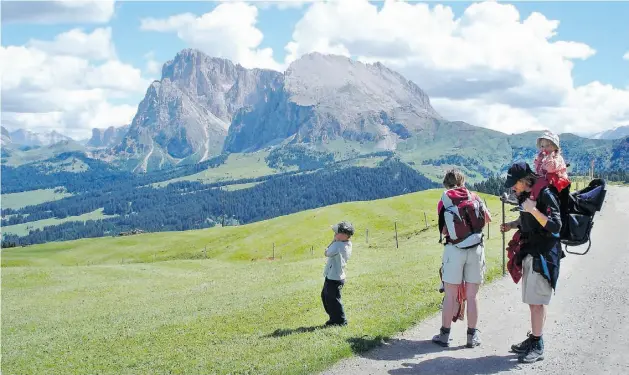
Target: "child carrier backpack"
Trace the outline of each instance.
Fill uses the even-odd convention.
[[[450,243],[462,248],[472,247],[479,244],[482,240],[482,232],[486,222],[486,215],[487,211],[482,201],[476,194],[472,193],[464,187],[446,190],[441,197],[439,212],[439,220],[440,244],[443,240],[443,234],[446,234],[446,243]]]
[[[571,254],[580,255],[585,255],[591,249],[591,233],[594,223],[594,217],[595,213],[601,210],[606,196],[606,182],[602,179],[595,179],[590,182],[588,186],[583,189],[573,192],[569,192],[570,185],[559,193],[553,186],[548,185],[546,179],[540,178],[532,193],[532,199],[536,199],[540,195],[542,190],[546,188],[552,189],[557,194],[559,199],[562,227],[559,236],[561,244],[565,245],[565,251]],[[569,251],[567,247],[579,246],[588,243],[586,251],[582,253]]]
[[[562,200],[560,196],[562,216],[562,229],[560,235],[561,243],[565,245],[566,251],[571,254],[584,255],[591,249],[591,231],[594,224],[594,217],[595,213],[601,210],[607,193],[605,180],[601,179],[593,179],[586,188],[567,194]],[[588,243],[586,251],[582,253],[568,251],[568,246],[579,246]]]

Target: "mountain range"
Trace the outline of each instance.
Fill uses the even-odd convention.
[[[595,139],[619,139],[624,138],[629,136],[629,125],[624,125],[626,126],[621,126],[608,130],[601,132],[596,133],[589,138]]]
[[[2,134],[3,160],[13,157],[9,164],[15,165],[54,155],[55,151],[24,151],[22,146],[64,149],[54,144],[64,140],[73,151],[82,150],[90,157],[108,162],[120,169],[136,172],[146,172],[203,162],[221,154],[246,153],[298,145],[332,156],[336,161],[380,151],[393,151],[420,172],[448,165],[463,166],[470,173],[484,176],[502,170],[515,158],[533,158],[536,132],[511,135],[443,118],[431,105],[429,96],[416,84],[380,63],[366,64],[341,56],[309,53],[294,62],[283,72],[261,69],[247,69],[226,59],[211,57],[195,49],[184,49],[162,67],[161,79],[151,83],[130,124],[124,126],[92,130],[92,136],[84,146],[54,131],[42,135],[23,130],[8,132],[4,129]],[[612,169],[624,166],[625,153],[615,151],[624,136],[629,135],[629,125],[585,138],[570,134],[561,134],[562,147],[574,166],[585,166],[593,158],[602,169]]]
[[[29,147],[49,146],[59,142],[71,140],[73,139],[54,130],[50,131],[51,132],[39,133],[34,132],[24,129],[18,129],[14,131],[10,131],[3,127],[2,128],[2,139],[3,145],[10,145],[10,144]]]
[[[432,106],[429,97],[418,85],[380,63],[365,64],[345,57],[313,53],[302,56],[282,72],[260,69],[247,69],[226,59],[212,58],[196,50],[185,49],[163,65],[161,78],[150,84],[130,124],[93,130],[90,140],[75,140],[55,132],[39,134],[23,130],[1,128],[2,220],[4,239],[18,245],[109,235],[136,229],[147,231],[181,230],[248,223],[308,209],[353,200],[369,200],[438,187],[446,168],[461,167],[470,184],[483,181],[494,195],[503,186],[495,175],[503,173],[514,160],[533,161],[538,130],[513,135],[442,117]],[[629,141],[620,128],[588,138],[567,133],[560,135],[562,151],[574,176],[586,172],[594,160],[596,171],[620,181],[628,181]]]

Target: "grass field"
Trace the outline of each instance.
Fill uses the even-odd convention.
[[[79,173],[87,171],[89,167],[85,162],[79,159],[70,157],[60,161],[52,162],[42,162],[41,165],[48,168],[53,169],[47,174],[63,172]]]
[[[569,175],[569,177],[571,181],[571,191],[574,191],[582,189],[588,186],[588,185],[592,179],[588,176],[583,176]]]
[[[125,237],[89,239],[2,250],[2,369],[5,374],[215,374],[300,374],[320,371],[342,358],[367,350],[437,311],[442,297],[436,290],[442,248],[437,242],[435,206],[441,192],[434,190],[374,201],[345,203],[307,211],[243,226],[183,232],[156,233]],[[325,248],[333,237],[329,225],[343,219],[352,220],[358,230],[353,239],[354,251],[348,265],[348,281],[342,293],[350,325],[343,328],[319,328],[327,318],[320,303]],[[488,196],[487,201],[494,215],[487,247],[489,280],[500,274],[501,238],[499,234],[500,202]],[[396,248],[393,222],[397,222],[399,248]],[[425,229],[424,211],[430,227]],[[460,322],[453,328],[463,330]]]
[[[38,161],[42,161],[53,157],[63,152],[84,151],[85,147],[74,141],[63,141],[49,146],[45,146],[38,148],[31,149],[27,151],[13,150],[11,156],[4,158],[5,162],[5,165],[13,167]]]
[[[103,207],[94,211],[77,216],[69,216],[62,219],[54,218],[44,219],[25,223],[2,227],[2,234],[6,233],[15,234],[19,236],[24,236],[29,234],[30,230],[42,229],[47,226],[63,224],[64,222],[77,221],[97,220],[114,217],[116,215],[103,215]]]
[[[2,194],[0,200],[1,209],[18,209],[30,205],[35,205],[50,201],[53,201],[65,198],[71,196],[72,194],[65,191],[56,193],[54,189],[41,189],[17,193]]]
[[[373,157],[366,157],[353,159],[345,161],[338,163],[340,165],[346,167],[364,167],[373,168],[378,167],[379,163],[380,163],[386,160],[386,157],[377,157],[371,156]]]
[[[281,171],[268,167],[264,158],[270,153],[267,151],[259,151],[254,153],[246,153],[230,154],[225,163],[215,168],[210,168],[198,173],[152,184],[155,187],[163,187],[171,183],[182,181],[198,181],[204,183],[208,183],[260,177],[280,173]],[[296,168],[286,170],[296,170]]]
[[[253,182],[251,183],[236,184],[228,185],[224,186],[223,189],[227,191],[235,191],[250,188],[255,186],[259,184],[261,182]]]

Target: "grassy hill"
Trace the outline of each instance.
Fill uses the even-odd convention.
[[[249,178],[254,178],[273,175],[282,172],[282,171],[269,167],[265,161],[265,157],[268,156],[268,151],[260,151],[253,153],[231,154],[226,159],[225,163],[215,168],[209,168],[200,172],[156,183],[151,186],[158,187],[163,187],[171,183],[182,181],[198,181],[203,183],[207,183],[237,180]]]
[[[62,141],[49,146],[37,147],[24,151],[16,149],[11,151],[7,157],[3,157],[2,163],[8,166],[17,166],[35,162],[42,161],[53,158],[57,155],[68,152],[76,151],[80,152],[85,151],[85,147],[74,141]]]
[[[320,371],[342,358],[368,349],[437,311],[442,295],[436,292],[442,247],[437,242],[435,206],[441,191],[431,190],[376,201],[345,203],[301,212],[243,226],[183,232],[156,233],[126,237],[90,239],[2,250],[3,329],[2,366],[5,373],[76,374],[80,373],[143,374],[170,373],[174,374],[205,373],[300,374]],[[350,325],[343,328],[319,328],[327,318],[320,303],[325,248],[333,237],[329,226],[342,219],[352,220],[358,230],[353,239],[354,251],[348,265],[348,280],[343,293]],[[500,274],[501,240],[499,233],[500,203],[495,197],[485,197],[494,215],[487,243],[487,263],[490,279]],[[454,330],[463,334],[464,323],[455,323]],[[397,223],[399,248],[397,249],[393,223]],[[428,220],[428,229],[424,220],[424,211]]]
[[[58,200],[73,195],[64,190],[63,188],[59,188],[41,189],[17,193],[2,194],[0,198],[2,209],[18,209],[30,205],[35,205],[50,201]]]
[[[44,230],[45,227],[50,226],[58,225],[66,222],[70,222],[74,221],[79,222],[84,222],[88,220],[100,220],[115,217],[118,215],[107,215],[103,214],[103,208],[99,208],[91,212],[75,216],[68,216],[62,219],[56,218],[51,218],[33,221],[25,223],[4,226],[2,229],[2,234],[15,234],[19,236],[26,236],[30,231],[39,229]]]

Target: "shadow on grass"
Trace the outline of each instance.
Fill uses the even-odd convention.
[[[378,336],[374,337],[365,336],[348,338],[347,341],[350,345],[353,353],[358,354],[363,354],[369,351],[386,343],[389,339],[389,337],[382,336]]]
[[[273,332],[273,333],[263,336],[264,337],[282,337],[294,334],[302,333],[306,333],[313,332],[319,329],[327,328],[329,328],[324,325],[317,325],[319,326],[301,327],[293,329],[278,329]]]

